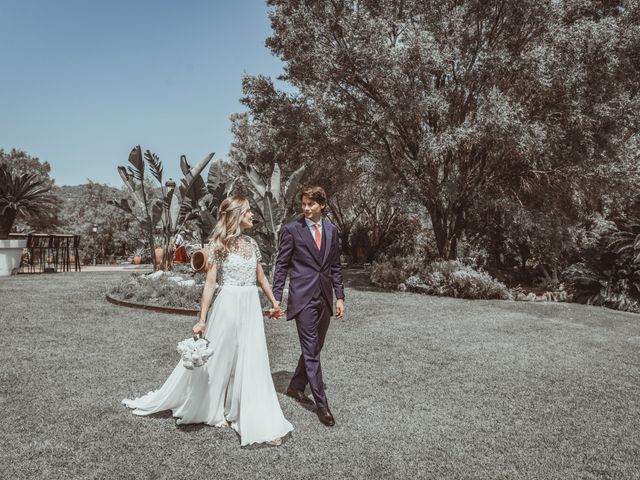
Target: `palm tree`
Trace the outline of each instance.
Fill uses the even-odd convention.
[[[51,215],[55,206],[55,201],[49,193],[50,188],[45,185],[43,180],[39,180],[36,174],[16,174],[5,164],[1,164],[0,169],[0,239],[7,239],[14,223],[18,215],[28,218],[41,218]]]

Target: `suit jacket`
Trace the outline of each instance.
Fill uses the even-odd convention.
[[[344,299],[344,289],[337,232],[337,228],[324,217],[323,221],[322,244],[319,251],[304,218],[284,225],[280,234],[279,249],[275,264],[273,292],[276,299],[281,302],[287,273],[289,277],[289,290],[287,308],[287,319],[292,319],[308,304],[319,286],[321,290],[322,295],[328,303],[333,315],[333,291],[338,299]]]

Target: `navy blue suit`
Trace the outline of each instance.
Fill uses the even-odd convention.
[[[303,391],[308,383],[318,407],[328,407],[323,385],[320,354],[333,312],[333,293],[339,299],[344,299],[344,291],[337,232],[337,228],[326,219],[322,221],[323,229],[321,246],[319,250],[304,218],[284,226],[280,234],[279,250],[275,265],[273,291],[276,300],[281,301],[286,278],[289,274],[289,293],[287,307],[287,320],[295,319],[302,352],[299,358],[298,365],[290,384],[293,389]]]

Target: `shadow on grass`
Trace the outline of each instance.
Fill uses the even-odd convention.
[[[287,389],[294,372],[285,371],[283,370],[272,374],[274,385],[277,392],[286,395]],[[299,403],[296,401],[301,407],[311,412],[315,413],[316,409],[315,404],[308,405]],[[307,386],[305,390],[305,393],[309,398],[310,394],[309,386]],[[290,399],[294,402],[296,400]]]
[[[203,423],[191,424],[176,424],[176,428],[181,432],[188,433],[200,430],[209,426]],[[147,415],[148,418],[155,419],[159,419],[163,420],[170,419],[177,421],[178,417],[174,417],[171,410],[167,410],[159,412],[153,414]]]
[[[178,431],[185,433],[189,433],[193,432],[198,431],[204,428],[210,428],[212,427],[204,423],[199,423],[197,424],[176,424],[176,427]]]
[[[285,395],[290,381],[294,373],[287,371],[284,370],[273,373],[272,376],[274,386],[277,392]]]
[[[369,274],[365,269],[347,269],[343,270],[343,277],[345,286],[361,292],[385,292],[386,290],[371,284]]]

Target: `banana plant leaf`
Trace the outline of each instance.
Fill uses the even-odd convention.
[[[225,190],[225,195],[223,196],[227,197],[230,196],[235,188],[237,183],[240,181],[240,177],[235,178],[229,182],[227,182]]]
[[[163,200],[157,199],[152,203],[151,214],[151,223],[154,228],[158,226],[162,222],[163,218],[162,219],[163,211]]]
[[[284,202],[286,206],[292,205],[293,197],[298,187],[299,182],[304,174],[306,167],[303,163],[298,169],[293,172],[287,181],[285,185],[284,194]]]
[[[149,168],[152,174],[161,185],[162,185],[163,168],[162,163],[157,155],[149,150],[146,150],[144,154],[145,159],[149,165]]]
[[[190,190],[184,193],[184,199],[180,207],[178,225],[182,225],[185,223],[197,218],[201,210],[201,205],[205,202],[205,198],[210,195],[205,191],[204,182],[201,186],[197,180],[192,186]]]
[[[255,191],[260,198],[260,200],[264,197],[267,190],[267,186],[261,175],[257,171],[253,166],[246,164],[240,163],[240,165],[244,170],[245,174],[251,183]]]
[[[170,210],[171,228],[175,231],[177,228],[180,216],[180,211],[188,191],[190,190],[193,184],[199,178],[202,180],[200,176],[201,173],[214,156],[214,153],[211,153],[206,156],[194,167],[190,167],[185,155],[181,155],[180,164],[184,177],[178,190],[178,194],[173,197]]]
[[[186,182],[189,187],[194,180],[196,176],[200,176],[201,173],[214,156],[215,153],[212,152],[206,156],[195,166],[191,168],[184,172],[185,177],[182,182]],[[186,162],[186,156],[185,158],[185,164]],[[182,160],[181,165],[182,167]]]
[[[115,200],[107,200],[107,204],[113,205],[114,206],[130,214],[134,214],[133,213],[132,209],[128,200],[123,198],[119,201]]]
[[[278,164],[279,163],[275,163],[272,173],[270,181],[270,190],[276,203],[280,202],[281,175],[281,170]]]
[[[217,186],[224,183],[220,176],[220,172],[219,168],[216,168],[216,164],[215,162],[210,165],[207,176],[207,188]]]
[[[180,156],[180,161],[179,163],[181,171],[183,175],[187,173],[191,168],[190,164],[188,163],[186,155],[185,156],[184,154]]]
[[[132,169],[130,166],[130,171],[137,180],[142,181],[144,174],[144,163],[140,145],[133,148],[129,155],[128,159],[129,163],[134,167]]]
[[[200,230],[202,234],[202,239],[203,243],[208,240],[208,238],[211,234],[215,226],[216,222],[216,218],[208,211],[202,211],[200,217]]]
[[[207,182],[207,190],[211,197],[217,199],[224,199],[226,196],[226,189],[227,185],[225,183],[221,183],[216,185],[213,185]]]
[[[144,209],[145,208],[145,204],[141,189],[136,182],[132,178],[133,175],[123,166],[118,166],[117,169],[125,185],[139,206]]]
[[[168,211],[170,210],[171,204],[176,193],[176,189],[172,189],[168,191],[167,192],[163,199],[163,204],[164,208]]]
[[[262,209],[266,228],[272,234],[277,233],[278,223],[276,209],[276,204],[272,192],[266,191],[264,196],[263,205]]]

